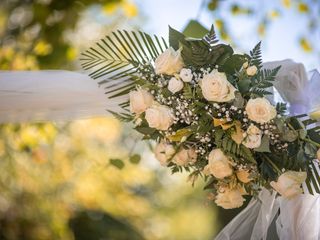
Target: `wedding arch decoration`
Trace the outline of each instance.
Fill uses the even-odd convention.
[[[320,159],[320,140],[319,129],[308,115],[288,116],[285,103],[273,103],[268,96],[272,95],[272,88],[280,66],[270,69],[263,68],[260,41],[249,54],[235,53],[233,47],[219,42],[213,27],[202,39],[189,38],[169,26],[169,41],[140,31],[119,30],[106,37],[82,54],[82,67],[89,72],[89,76],[99,82],[105,89],[110,98],[119,102],[119,111],[109,111],[123,122],[133,122],[135,130],[143,134],[143,140],[156,141],[155,155],[162,165],[171,169],[172,173],[187,171],[193,184],[200,176],[206,181],[204,188],[210,191],[210,195],[217,205],[227,209],[243,206],[244,195],[257,196],[262,188],[273,189],[286,198],[290,199],[302,192],[301,184],[305,181],[309,194],[320,193],[320,178],[317,163],[314,159]]]

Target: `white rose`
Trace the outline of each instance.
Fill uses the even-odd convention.
[[[182,149],[173,157],[172,161],[178,165],[181,166],[187,166],[187,165],[195,163],[197,158],[197,154],[194,149]]]
[[[154,128],[158,130],[167,130],[173,123],[173,117],[172,115],[169,107],[161,105],[154,105],[152,106],[146,110],[145,118],[149,125],[149,127]]]
[[[277,113],[275,108],[270,103],[267,99],[263,98],[258,98],[254,99],[250,99],[247,104],[245,109],[247,113],[249,119],[258,123],[266,123],[275,118]]]
[[[256,66],[254,65],[249,67],[246,69],[246,72],[249,77],[250,76],[254,76],[257,72],[258,70]]]
[[[246,147],[251,149],[260,147],[261,143],[262,132],[259,128],[252,124],[251,124],[247,130],[246,133],[246,137],[244,141],[241,143]]]
[[[246,68],[245,69],[249,66],[249,63],[247,61],[243,63],[242,68]]]
[[[302,193],[301,184],[305,181],[307,176],[306,172],[305,172],[288,171],[284,173],[279,177],[277,182],[272,181],[270,184],[274,189],[284,197],[289,199],[294,197]]]
[[[236,89],[233,86],[227,79],[225,73],[221,73],[214,69],[211,73],[204,75],[203,79],[201,79],[200,84],[204,98],[208,100],[208,101],[223,102],[227,102],[235,98],[235,93]]]
[[[209,157],[208,165],[206,166],[204,171],[209,174],[211,174],[215,177],[219,179],[223,179],[224,178],[232,175],[233,171],[233,170],[230,163],[230,159],[223,153],[221,149],[215,149],[210,152]]]
[[[162,74],[173,75],[174,73],[178,73],[183,67],[183,61],[181,55],[181,50],[176,51],[171,47],[167,49],[155,59],[155,70],[156,74]]]
[[[191,82],[191,81],[193,77],[193,75],[191,69],[182,68],[179,75],[183,82]]]
[[[131,91],[129,95],[130,101],[130,111],[133,113],[139,114],[142,113],[149,107],[153,104],[153,96],[147,91],[143,89],[139,89],[137,90]]]
[[[173,77],[169,80],[168,85],[168,90],[174,94],[174,93],[178,92],[183,89],[183,82],[181,80],[177,79],[174,77]]]
[[[244,183],[247,183],[251,181],[252,179],[250,178],[250,174],[248,170],[241,169],[241,170],[236,171],[236,175],[239,180]]]
[[[240,190],[236,188],[234,189],[226,189],[222,192],[219,192],[216,197],[215,203],[219,206],[225,209],[230,209],[237,208],[242,206],[245,200],[242,195]]]
[[[319,162],[320,160],[320,149],[318,149],[317,154],[317,158]]]
[[[160,163],[162,166],[166,166],[168,164],[168,160],[174,155],[175,151],[174,147],[172,145],[165,143],[167,142],[162,141],[156,145],[154,153],[156,158]]]

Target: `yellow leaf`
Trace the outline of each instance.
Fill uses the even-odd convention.
[[[290,8],[291,6],[291,0],[282,0],[282,4],[287,8]]]
[[[279,17],[280,16],[280,12],[276,10],[271,10],[269,14],[270,19],[275,19]]]
[[[265,24],[264,23],[260,23],[258,27],[258,33],[260,36],[264,36],[265,34]]]
[[[124,2],[122,6],[123,9],[126,16],[130,18],[134,17],[138,15],[138,9],[136,5],[130,2]]]
[[[320,120],[320,110],[316,110],[314,111],[309,114],[311,119],[318,120]]]
[[[301,38],[300,41],[300,45],[305,52],[311,52],[313,49],[310,42],[305,38]]]
[[[241,141],[242,143],[244,137],[243,136],[244,131],[242,130],[241,126],[241,122],[237,120],[236,122],[235,120],[235,133],[234,131],[231,135],[231,137],[237,144],[241,144]]]
[[[34,52],[36,55],[45,56],[51,53],[52,51],[52,47],[49,43],[44,40],[41,40],[37,43],[36,44],[34,48]]]
[[[168,137],[167,138],[172,141],[176,142],[180,142],[181,141],[183,137],[187,137],[190,136],[191,132],[191,130],[189,129],[183,128],[185,129],[181,129],[176,132],[177,133]]]
[[[309,8],[308,5],[302,2],[301,1],[298,5],[298,11],[302,13],[308,13],[309,12]]]
[[[221,119],[213,118],[213,124],[215,127],[220,126],[221,126],[223,130],[226,130],[232,127],[232,125],[233,127],[235,123],[233,122],[229,123],[228,124],[226,119]]]
[[[78,54],[76,49],[71,47],[67,49],[66,55],[67,59],[71,61],[76,59],[77,55]]]
[[[116,13],[114,12],[118,9],[119,5],[120,4],[116,3],[112,2],[114,3],[108,3],[103,6],[102,11],[107,14],[110,15],[114,13]]]

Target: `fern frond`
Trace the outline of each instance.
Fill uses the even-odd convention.
[[[252,49],[254,50],[250,51],[250,55],[251,59],[250,61],[250,65],[255,65],[258,69],[262,68],[262,63],[261,46],[261,41]]]
[[[219,41],[216,36],[216,34],[214,29],[214,25],[212,24],[210,31],[210,32],[205,35],[202,40],[207,43],[210,47],[211,48]]]

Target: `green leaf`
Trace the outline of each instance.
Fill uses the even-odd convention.
[[[282,138],[284,140],[289,142],[293,142],[297,139],[299,135],[298,135],[297,131],[293,130],[286,130],[283,135]]]
[[[180,43],[184,42],[185,38],[184,34],[176,30],[169,26],[169,42],[170,46],[176,50],[178,50],[180,47]]]
[[[129,161],[134,164],[138,164],[141,160],[141,156],[139,154],[135,154],[131,156],[130,155]]]
[[[194,97],[192,89],[190,85],[191,84],[185,84],[183,90],[183,96],[187,99],[193,99]]]
[[[246,78],[242,79],[238,82],[238,87],[240,92],[243,93],[247,93],[250,89],[251,82],[250,79]]]
[[[201,38],[207,34],[208,32],[208,30],[201,24],[196,20],[190,20],[186,27],[184,28],[183,33],[186,37],[197,38]]]
[[[125,165],[123,161],[120,159],[110,159],[109,162],[110,164],[121,170],[122,169],[123,169]]]
[[[149,135],[153,134],[156,130],[153,128],[148,127],[141,125],[142,126],[138,126],[134,129],[141,133],[145,135]]]
[[[237,91],[236,93],[235,91],[235,98],[232,104],[234,106],[238,108],[243,108],[244,104],[244,99],[241,94],[241,93]]]
[[[264,135],[261,140],[261,145],[257,148],[254,149],[254,151],[259,152],[270,152],[270,141],[268,136],[266,135]]]
[[[244,62],[248,61],[248,57],[245,55],[235,54],[231,56],[230,56],[221,67],[221,69],[225,72],[230,74],[234,74],[235,72],[240,70]]]

